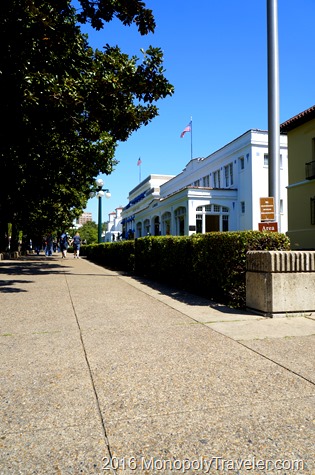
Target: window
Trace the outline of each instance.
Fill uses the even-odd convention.
[[[269,165],[269,158],[268,154],[264,154],[264,166],[268,167]],[[283,159],[282,154],[280,154],[279,161],[280,168],[283,168]]]
[[[210,185],[209,179],[209,175],[208,175],[204,177],[203,178],[203,186],[205,187],[209,187]]]
[[[230,174],[230,185],[232,186],[234,184],[233,173],[233,166],[232,162],[229,166]]]
[[[233,163],[231,163],[224,167],[225,185],[227,187],[233,185]]]
[[[245,202],[243,201],[240,202],[241,208],[241,213],[244,214],[245,212]]]
[[[144,222],[144,230],[147,235],[151,234],[150,233],[150,223],[149,219],[146,219]]]
[[[280,214],[283,214],[283,199],[280,199]]]
[[[171,226],[171,213],[169,212],[165,212],[162,216],[162,234],[164,235],[168,235],[170,234]]]
[[[220,170],[218,170],[213,173],[213,187],[215,188],[219,188],[221,187],[220,178]]]
[[[176,234],[179,235],[184,235],[185,233],[185,222],[186,208],[184,207],[180,207],[175,210],[176,226]]]
[[[225,166],[224,168],[225,182],[225,186],[228,187],[229,185],[229,171],[228,166]]]
[[[137,230],[137,237],[142,237],[142,223],[140,222],[138,222],[136,226]]]
[[[197,180],[193,183],[195,184],[193,185],[198,187],[200,184],[200,180]]]
[[[268,166],[269,162],[268,154],[264,154],[264,166]]]
[[[227,215],[223,215],[222,218],[222,231],[225,232],[229,230],[228,225],[229,227],[229,216]]]
[[[244,158],[245,157],[239,157],[239,164],[240,170],[244,170],[245,165]]]
[[[216,231],[229,231],[229,208],[218,204],[214,204],[212,205],[207,205],[201,206],[196,209],[196,232],[198,233]]]

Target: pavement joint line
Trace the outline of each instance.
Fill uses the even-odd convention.
[[[101,411],[99,398],[97,392],[91,368],[86,350],[83,339],[82,332],[81,328],[72,297],[66,273],[64,273],[67,287],[76,322],[79,332],[80,339],[84,355],[88,370],[91,383],[95,398],[98,412],[101,423],[102,429],[104,436],[105,444],[106,444],[110,460],[112,460],[112,453],[109,441],[107,434],[106,425]],[[116,470],[112,467],[111,468],[112,473],[117,474]]]
[[[117,416],[115,419],[117,421],[133,421],[137,420],[139,421],[144,420],[150,418],[163,418],[175,415],[187,414],[202,413],[216,409],[226,409],[230,408],[235,409],[235,407],[240,408],[250,408],[248,407],[254,408],[258,405],[264,404],[269,406],[271,401],[277,403],[277,402],[288,401],[287,397],[283,398],[269,398],[268,401],[264,399],[249,400],[243,403],[235,403],[235,402],[228,404],[220,404],[216,401],[210,405],[206,407],[202,407],[198,409],[182,410],[177,410],[165,412],[157,412],[147,413],[143,415],[136,415],[129,417],[124,416],[122,417]],[[291,397],[289,401],[296,400],[309,400],[315,397],[311,395],[310,396],[296,397]]]
[[[278,362],[271,358],[248,346],[240,340],[236,340],[236,339],[217,330],[211,326],[206,326],[203,322],[199,322],[202,324],[208,329],[217,333],[240,345],[250,351],[260,356],[269,361],[300,378],[314,386],[315,386],[315,382],[307,378],[287,367]],[[193,319],[191,320],[196,320],[192,317],[187,317]],[[198,320],[195,321],[198,322]]]
[[[248,346],[240,340],[238,340],[222,332],[217,330],[211,326],[207,325],[206,322],[199,321],[190,315],[186,314],[175,306],[170,305],[170,303],[164,300],[159,300],[165,305],[172,308],[193,321],[190,325],[196,324],[200,324],[209,330],[221,335],[222,336],[227,338],[235,343],[240,345],[250,351],[254,353],[280,367],[292,374],[311,384],[313,386],[315,386],[315,382],[305,377],[271,358]],[[159,298],[151,294],[151,292],[145,292],[146,285],[142,283],[141,287],[132,283],[130,283],[130,279],[126,279],[125,276],[118,275],[119,278],[122,278],[131,285],[137,288],[141,291],[147,294],[153,298]],[[260,321],[264,320],[264,318],[257,319]],[[181,325],[187,325],[187,323],[182,323]],[[216,321],[212,323],[217,323]],[[312,320],[311,318],[308,319]]]
[[[209,324],[226,323],[233,323],[242,322],[245,320],[240,319],[238,320],[218,320],[202,321],[196,320],[192,322],[189,323],[187,322],[176,324],[174,326],[196,325],[197,324],[205,325]],[[192,317],[191,317],[187,315],[188,318],[194,318]]]
[[[315,386],[315,382],[307,378],[291,369],[279,363],[265,355],[254,349],[249,347],[244,343],[241,341],[237,341],[240,345],[246,348],[260,356],[261,356],[266,359],[289,372],[295,375],[314,386]]]

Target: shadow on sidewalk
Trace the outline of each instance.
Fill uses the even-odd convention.
[[[130,275],[130,277],[140,283],[149,287],[163,295],[165,295],[181,303],[192,306],[199,306],[208,307],[216,310],[225,314],[242,314],[247,313],[245,309],[238,309],[229,307],[221,303],[219,303],[196,294],[190,293],[182,289],[170,287],[170,286],[162,283],[150,280],[151,279],[142,278]]]
[[[0,261],[0,293],[10,293],[27,292],[27,290],[16,287],[12,287],[16,284],[27,284],[32,283],[35,281],[24,279],[1,279],[1,277],[8,276],[31,276],[47,274],[56,274],[64,272],[64,265],[62,268],[58,265],[53,257],[52,258],[44,256],[22,256],[17,260],[8,260]]]

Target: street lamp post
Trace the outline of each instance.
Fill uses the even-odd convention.
[[[97,197],[98,199],[98,243],[102,243],[102,199],[105,194],[106,199],[107,198],[111,198],[111,194],[108,189],[104,189],[102,188],[104,184],[103,180],[98,178],[95,182],[95,190],[94,190],[90,193],[90,197]]]

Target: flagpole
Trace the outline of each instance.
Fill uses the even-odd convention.
[[[141,166],[142,162],[140,157],[139,156],[137,163],[138,168],[139,166],[139,184],[141,181]]]
[[[192,116],[191,119],[189,123],[184,129],[180,135],[181,138],[183,138],[186,133],[189,132],[190,132],[191,138],[191,161],[193,158],[193,148],[192,131]]]
[[[193,133],[192,118],[191,116],[191,161],[193,158],[193,142],[192,137]]]

